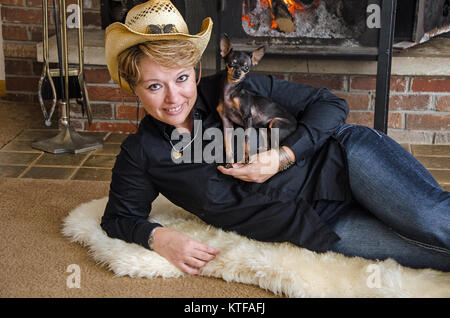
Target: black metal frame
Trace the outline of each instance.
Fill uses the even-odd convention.
[[[382,0],[381,28],[379,38],[379,43],[377,63],[376,96],[375,103],[374,124],[374,128],[387,134],[389,107],[390,85],[393,44],[395,28],[396,6],[397,0]]]
[[[391,66],[392,58],[393,46],[395,27],[395,23],[397,0],[381,0],[381,27],[379,31],[378,49],[376,54],[361,56],[361,60],[377,60],[376,91],[374,117],[374,128],[387,134],[387,130],[389,106]],[[220,47],[220,37],[223,32],[223,20],[222,13],[226,8],[226,0],[217,0],[217,21],[216,32],[217,48]],[[221,58],[219,53],[216,54],[216,69],[218,72],[221,68]],[[302,54],[302,57],[313,57],[318,58],[318,55],[308,55]],[[345,56],[329,56],[326,58],[345,58]],[[353,55],[346,58],[356,59],[358,56]]]

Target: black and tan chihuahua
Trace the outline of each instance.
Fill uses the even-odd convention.
[[[294,116],[292,115],[279,105],[270,99],[247,90],[242,87],[242,82],[247,74],[253,66],[257,65],[263,56],[265,50],[263,46],[250,53],[232,50],[232,45],[228,37],[224,34],[221,39],[220,44],[220,52],[224,60],[227,71],[227,73],[222,82],[222,90],[219,99],[219,104],[217,108],[218,113],[222,120],[224,132],[224,143],[227,163],[225,167],[230,168],[234,160],[233,148],[232,144],[233,140],[233,123],[245,128],[246,133],[248,128],[265,128],[269,135],[265,137],[265,149],[269,149],[271,145],[277,145],[295,130],[297,126],[297,122]],[[249,136],[246,134],[244,142],[245,158],[245,163],[249,162],[250,145],[249,144]],[[277,137],[273,132],[275,128],[279,129]]]

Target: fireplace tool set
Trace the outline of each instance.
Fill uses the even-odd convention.
[[[56,154],[61,153],[79,153],[99,149],[103,147],[103,140],[90,136],[81,136],[70,124],[70,99],[74,97],[81,106],[83,115],[86,114],[89,125],[92,123],[92,111],[85,82],[84,67],[83,19],[83,9],[82,0],[77,0],[78,10],[78,32],[78,55],[79,63],[78,68],[69,68],[69,58],[67,32],[66,4],[65,0],[59,0],[59,6],[57,6],[56,0],[53,0],[53,11],[54,17],[59,69],[50,69],[49,53],[48,16],[48,0],[43,0],[42,5],[43,27],[43,55],[44,67],[39,81],[38,94],[39,101],[44,117],[44,122],[46,126],[51,126],[52,122],[52,118],[58,103],[61,110],[61,128],[59,133],[54,137],[32,143],[33,148]],[[44,101],[52,101],[49,110]]]

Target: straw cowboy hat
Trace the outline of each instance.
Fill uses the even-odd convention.
[[[118,55],[124,50],[137,44],[149,41],[167,40],[182,39],[191,41],[202,54],[206,48],[210,38],[213,23],[211,18],[205,18],[202,23],[201,32],[195,35],[190,35],[188,28],[182,16],[173,4],[168,0],[151,0],[134,7],[127,13],[125,24],[118,22],[113,23],[106,28],[105,37],[105,54],[107,66],[111,76],[116,83],[120,85],[122,89],[133,94],[133,91],[123,79],[119,83],[118,70]]]

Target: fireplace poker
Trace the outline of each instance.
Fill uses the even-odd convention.
[[[40,103],[44,118],[44,122],[46,126],[51,126],[51,119],[53,115],[56,105],[57,101],[57,93],[49,65],[48,23],[48,19],[47,12],[48,7],[47,0],[43,0],[42,8],[43,20],[43,58],[44,66],[38,85],[38,98]],[[43,90],[47,98],[48,99],[52,98],[52,104],[48,113],[44,101]],[[54,5],[54,11],[58,10]],[[57,16],[56,12],[54,16]]]

